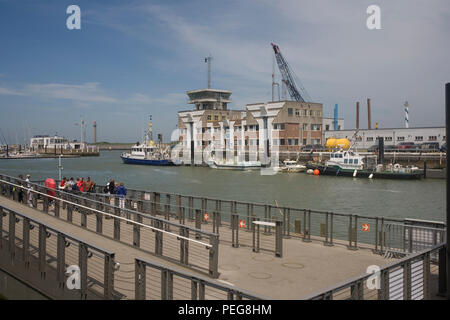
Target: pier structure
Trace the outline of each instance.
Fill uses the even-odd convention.
[[[292,208],[279,208],[285,220],[251,216],[249,221],[244,218],[242,205],[232,201],[229,217],[218,213],[224,208],[209,212],[208,202],[226,206],[226,200],[222,203],[200,198],[200,210],[187,197],[188,207],[180,197],[161,198],[161,193],[143,193],[141,199],[129,198],[125,200],[126,207],[120,207],[118,198],[103,198],[95,194],[74,194],[46,188],[39,184],[32,184],[12,177],[1,175],[0,180],[1,268],[21,279],[27,284],[45,293],[49,298],[114,299],[297,299],[309,297],[320,298],[338,283],[365,273],[369,265],[385,266],[384,287],[370,290],[364,286],[370,279],[367,274],[344,288],[353,299],[383,299],[392,298],[385,293],[403,276],[406,294],[403,298],[430,298],[437,292],[442,268],[440,256],[445,244],[439,240],[444,236],[439,225],[432,226],[420,221],[403,221],[396,223],[382,220],[380,225],[370,225],[371,235],[367,239],[361,236],[358,224],[366,222],[365,218],[353,215],[347,216],[328,212],[320,215],[324,224],[318,224],[314,218],[320,214],[304,210],[305,218],[294,231],[284,226],[293,212]],[[71,292],[67,287],[66,267],[79,266],[81,274],[81,288]],[[352,226],[349,239],[341,240],[340,222]],[[422,295],[411,297],[408,293],[416,281],[419,276],[422,280],[420,287],[414,286],[414,292],[421,291]],[[390,234],[372,242],[368,240],[380,233]],[[26,204],[31,198],[31,207]],[[398,277],[391,279],[390,274]]]

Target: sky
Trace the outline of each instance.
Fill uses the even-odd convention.
[[[212,54],[212,88],[232,90],[230,108],[244,110],[246,104],[270,101],[273,60],[272,42],[277,45],[314,102],[323,103],[324,115],[331,117],[336,102],[347,129],[355,127],[355,104],[360,101],[360,125],[367,128],[366,98],[371,98],[372,124],[378,122],[380,128],[404,127],[404,102],[409,101],[410,126],[445,126],[444,85],[450,81],[450,2],[446,0],[345,0],[304,0],[156,1],[0,0],[0,143],[28,143],[31,135],[56,134],[80,140],[80,118],[85,120],[86,141],[93,141],[92,121],[97,121],[97,141],[120,142],[135,142],[141,140],[150,114],[153,121],[154,133],[162,133],[164,141],[168,141],[177,123],[177,112],[193,108],[187,102],[186,91],[207,87],[207,66],[203,58]],[[66,27],[67,7],[74,4],[81,9],[81,30],[70,30]],[[366,25],[368,5],[380,6],[381,30],[369,30]],[[275,68],[276,81],[280,82],[279,70]]]

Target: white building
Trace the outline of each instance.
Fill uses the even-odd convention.
[[[446,141],[446,127],[417,127],[415,128],[390,128],[366,129],[359,129],[355,145],[356,148],[368,148],[378,143],[377,142],[376,137],[384,137],[384,145],[396,145],[403,142],[412,142],[416,144],[420,144],[426,142],[438,142],[441,147]],[[355,129],[350,130],[344,130],[336,131],[332,130],[324,132],[325,141],[329,138],[346,138],[351,139],[354,135]]]
[[[48,149],[50,150],[55,148],[55,145],[58,150],[62,148],[62,149],[66,150],[75,149],[85,149],[86,145],[85,143],[75,142],[77,141],[71,142],[66,138],[58,136],[36,135],[30,139],[30,147],[36,150],[41,149]]]

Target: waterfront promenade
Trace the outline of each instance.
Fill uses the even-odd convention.
[[[303,242],[297,238],[283,239],[283,258],[274,257],[273,253],[264,252],[254,253],[250,247],[233,248],[229,243],[219,242],[218,270],[220,275],[216,281],[263,296],[276,299],[298,299],[365,272],[369,265],[384,265],[391,261],[373,253],[369,250],[351,251],[344,246],[338,245],[328,247],[319,242]],[[115,289],[121,294],[123,299],[134,299],[134,258],[140,258],[159,263],[197,275],[204,276],[202,272],[185,267],[162,258],[148,252],[142,244],[140,249],[123,243],[131,240],[133,236],[132,227],[126,223],[122,223],[121,236],[121,242],[111,239],[79,226],[80,222],[80,215],[73,213],[73,224],[65,221],[64,216],[68,214],[65,209],[60,209],[60,218],[56,218],[51,211],[47,214],[11,200],[0,196],[0,205],[10,208],[76,237],[115,253],[115,261],[120,264],[119,270],[114,273]],[[179,284],[178,296],[173,298],[189,298],[190,288],[185,284]],[[94,215],[88,215],[87,225],[92,225],[96,222]],[[141,243],[153,241],[142,234]],[[157,294],[149,292],[147,298],[152,297],[157,298]],[[105,219],[104,227],[106,235],[108,227]],[[48,246],[48,250],[56,250],[56,246]],[[76,261],[76,253],[72,253],[74,264]],[[31,236],[31,241],[39,241],[36,237]],[[38,208],[42,208],[43,202],[38,202]],[[15,230],[21,230],[20,223]],[[159,280],[152,279],[157,284]],[[176,247],[171,250],[177,251]],[[222,299],[227,298],[218,296]]]

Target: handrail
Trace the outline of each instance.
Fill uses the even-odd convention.
[[[337,291],[337,290],[346,288],[359,281],[369,278],[372,274],[365,273],[360,275],[341,282],[317,293],[311,294],[302,298],[302,300],[310,300],[323,295],[326,293],[331,292]],[[437,250],[446,247],[446,242],[442,243],[413,254],[411,254],[399,260],[390,263],[380,268],[380,275],[384,271],[400,266],[404,265],[406,262],[410,261],[415,260],[419,257]]]
[[[61,201],[86,209],[119,219],[136,225],[156,231],[171,235],[178,239],[183,239],[191,242],[200,244],[205,246],[211,249],[212,245],[193,239],[182,236],[162,229],[157,228],[122,217],[112,214],[108,213],[76,203],[54,196],[47,194],[19,185],[0,179],[0,183],[1,182],[17,187],[29,190],[29,191],[54,199]],[[212,233],[207,232],[193,228],[189,228],[192,230],[203,233],[213,235]],[[70,194],[72,196],[83,199],[87,199],[93,202],[100,203],[97,201],[86,198],[80,197],[76,195]],[[40,188],[44,188],[50,191],[55,192],[56,190],[38,185]],[[133,213],[142,214],[128,209],[120,209],[125,211],[129,211]],[[69,193],[58,191],[64,194],[69,194]],[[170,224],[177,225],[174,222]],[[187,227],[182,225],[178,226]],[[13,178],[19,180],[21,179]],[[162,220],[157,218],[156,218],[158,220]]]
[[[215,280],[190,273],[181,270],[175,267],[165,265],[161,263],[147,260],[142,258],[135,258],[135,262],[142,262],[146,265],[159,270],[168,270],[175,275],[179,276],[186,279],[203,282],[208,285],[219,290],[236,292],[240,294],[244,297],[253,300],[269,300],[274,299],[261,295],[257,295],[248,291],[234,287],[233,285],[229,285],[221,282],[219,280]],[[138,272],[137,267],[134,272]]]
[[[87,242],[86,241],[76,237],[68,234],[64,231],[62,231],[57,228],[51,226],[44,222],[35,219],[31,217],[26,214],[22,213],[10,208],[10,207],[0,204],[0,208],[9,212],[13,212],[14,214],[19,216],[23,218],[25,218],[38,225],[43,225],[49,230],[54,232],[55,233],[59,233],[64,234],[65,238],[66,238],[79,243],[83,243],[87,244],[90,248],[105,254],[106,254],[110,255],[115,253],[114,252],[107,249],[104,249],[97,246],[98,245],[91,244]]]

